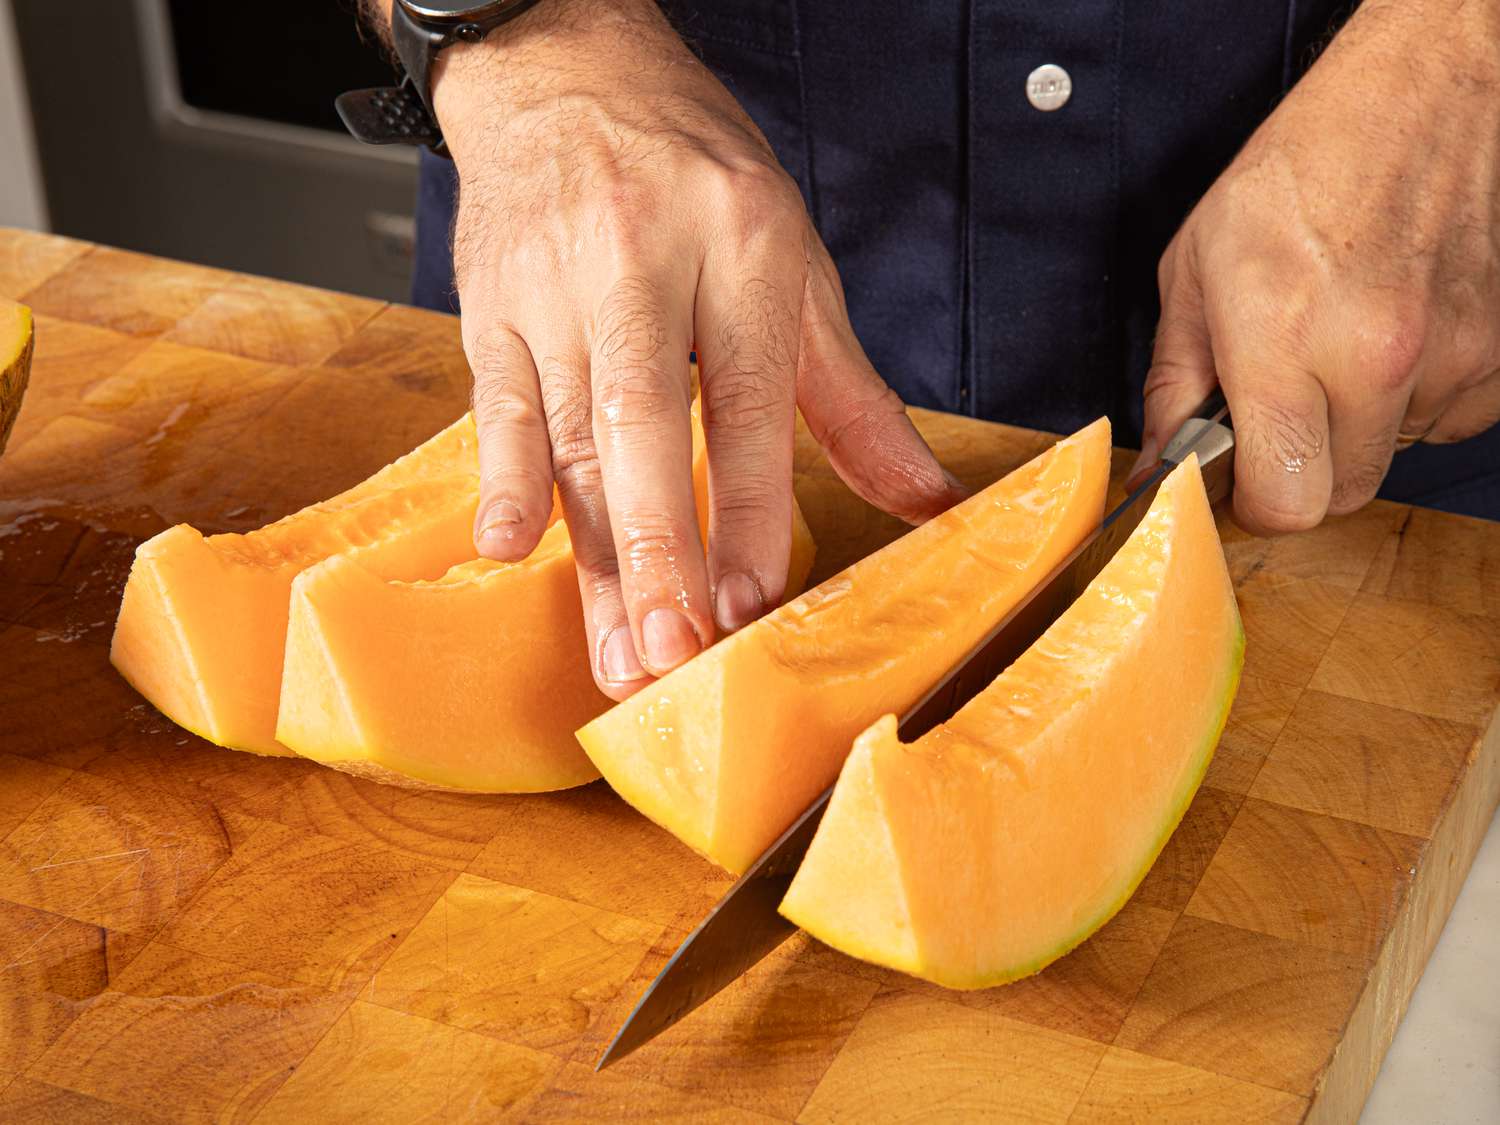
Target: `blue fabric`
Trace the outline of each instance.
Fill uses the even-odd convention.
[[[1238,0],[1233,4],[1127,4],[1122,0],[858,0],[672,0],[664,5],[686,38],[745,105],[799,185],[843,278],[853,325],[877,369],[908,403],[1064,432],[1108,412],[1119,444],[1139,443],[1143,386],[1158,312],[1155,272],[1160,254],[1191,207],[1313,58],[1347,4],[1334,0]],[[1418,448],[1397,457],[1381,493],[1387,497],[1500,519],[1500,431],[1499,427],[1466,443]],[[448,248],[453,198],[452,166],[424,154],[413,300],[428,307],[454,309]],[[1074,81],[1070,102],[1059,112],[1041,114],[1025,98],[1025,76],[1044,61],[1065,66]]]

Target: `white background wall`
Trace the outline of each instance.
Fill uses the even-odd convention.
[[[39,164],[32,134],[30,113],[21,66],[11,0],[0,0],[0,225],[47,230],[48,222]]]

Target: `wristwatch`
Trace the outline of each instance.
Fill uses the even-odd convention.
[[[457,43],[478,43],[491,31],[537,4],[536,0],[395,0],[391,15],[392,40],[403,72],[400,85],[348,91],[336,97],[335,106],[348,131],[364,143],[425,145],[438,155],[449,155],[431,103],[431,67],[437,53]]]

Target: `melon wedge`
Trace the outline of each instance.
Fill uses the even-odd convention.
[[[580,729],[577,737],[603,775],[623,798],[702,854],[731,871],[740,872],[836,777],[855,735],[884,713],[905,711],[1100,522],[1111,460],[1108,422],[1103,418],[986,489],[701,654]]]
[[[12,427],[20,409],[22,398],[28,383],[34,344],[34,332],[31,312],[28,307],[10,302],[0,301],[0,452],[3,452]]]
[[[111,661],[130,683],[174,722],[220,745],[262,754],[290,754],[274,737],[282,668],[288,601],[293,578],[309,566],[350,549],[393,540],[381,558],[388,571],[412,577],[439,576],[456,562],[472,557],[471,524],[477,497],[477,459],[473,421],[467,416],[355,487],[253,532],[205,536],[185,523],[164,531],[137,548],[112,642]]]
[[[853,956],[960,990],[998,985],[1034,973],[1084,940],[1117,913],[1150,868],[1202,780],[1236,692],[1245,645],[1238,610],[1195,457],[1169,475],[1145,519],[1085,592],[1030,649],[947,722],[907,746],[897,741],[895,717],[886,716],[857,738],[813,843],[781,906],[782,913],[817,938]]]
[[[277,741],[321,763],[392,785],[488,792],[546,791],[582,784],[599,776],[572,737],[573,728],[610,706],[590,674],[576,574],[566,525],[551,526],[530,559],[513,565],[473,558],[430,581],[385,580],[379,575],[382,545],[333,557],[299,575],[293,582],[277,734]]]
[[[565,524],[551,527],[534,553],[524,563],[504,564],[482,559],[467,560],[433,581],[382,578],[384,543],[336,556],[304,571],[293,581],[277,737],[282,744],[326,765],[391,784],[481,792],[525,792],[565,788],[596,779],[599,774],[573,736],[577,727],[603,712],[612,702],[596,688],[591,674],[572,550]],[[812,564],[815,545],[794,502],[788,596],[800,592]],[[706,461],[700,431],[695,427],[695,475],[701,531],[707,524]]]

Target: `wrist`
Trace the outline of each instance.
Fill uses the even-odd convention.
[[[434,111],[455,155],[466,134],[497,115],[516,112],[567,90],[623,84],[632,72],[639,74],[641,58],[682,46],[654,0],[544,0],[495,30],[479,43],[454,45],[439,54],[433,65],[430,96]]]
[[[1412,70],[1428,58],[1435,63],[1422,78],[1424,82],[1446,84],[1456,82],[1459,86],[1500,81],[1500,0],[1479,0],[1467,3],[1450,0],[1366,0],[1354,13],[1344,31],[1335,40],[1382,43],[1391,54],[1392,61]]]

